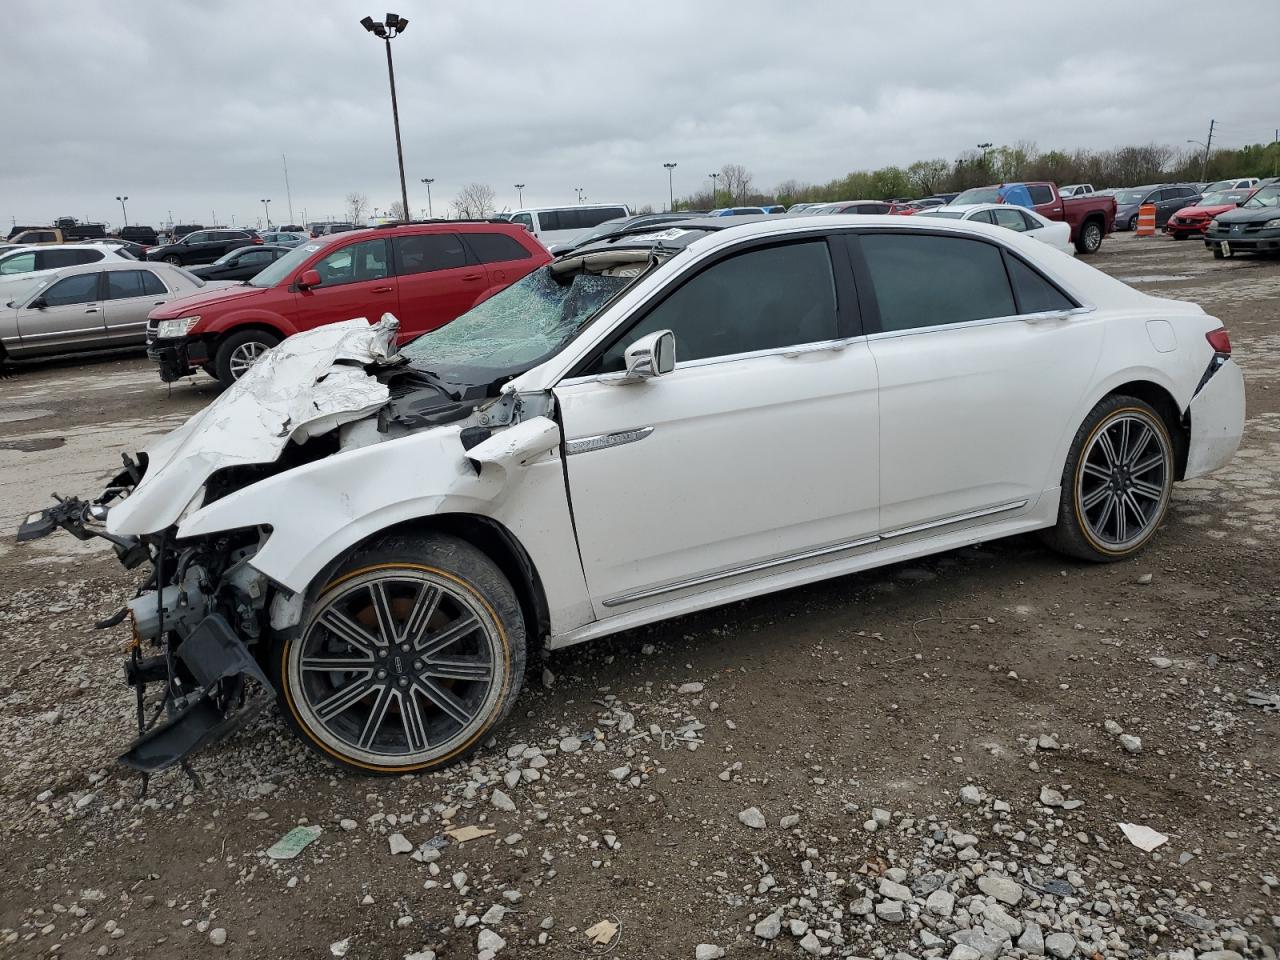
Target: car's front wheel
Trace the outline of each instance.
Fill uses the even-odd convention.
[[[1168,509],[1176,467],[1173,442],[1162,416],[1149,404],[1135,397],[1112,395],[1098,404],[1084,421],[1073,440],[1063,474],[1057,525],[1046,533],[1046,541],[1057,550],[1082,559],[1105,562],[1128,558],[1139,552],[1151,539]]]
[[[391,774],[429,771],[456,762],[471,753],[512,708],[522,685],[526,653],[524,620],[514,590],[494,562],[465,541],[441,535],[394,535],[351,553],[310,596],[299,625],[278,638],[272,657],[285,719],[306,744],[337,765],[364,773]]]
[[[231,334],[221,341],[216,351],[213,363],[216,377],[225,387],[229,387],[248,371],[265,353],[278,343],[280,339],[277,335],[264,330],[250,329]]]

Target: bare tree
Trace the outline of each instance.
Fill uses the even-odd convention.
[[[364,222],[368,209],[368,199],[366,195],[357,191],[352,191],[346,197],[346,209],[348,222],[359,225]]]
[[[495,194],[490,185],[474,182],[465,186],[451,203],[458,218],[483,218],[491,214],[494,209]]]
[[[946,178],[951,171],[951,165],[946,159],[939,158],[931,160],[917,161],[908,166],[906,173],[912,187],[921,194],[928,195],[939,191]]]
[[[392,203],[388,209],[388,215],[396,220],[405,221],[410,219],[405,209],[402,201],[398,200]]]
[[[737,203],[745,204],[747,194],[751,186],[752,175],[742,164],[727,164],[722,167],[720,181],[723,188],[729,195],[731,206]]]

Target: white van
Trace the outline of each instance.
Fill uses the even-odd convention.
[[[522,225],[536,236],[545,246],[572,241],[578,235],[608,220],[630,216],[630,209],[624,204],[584,204],[561,207],[541,208],[526,208],[512,213],[509,218],[510,222]]]

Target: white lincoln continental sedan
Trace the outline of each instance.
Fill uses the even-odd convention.
[[[354,319],[286,339],[208,408],[137,457],[92,501],[68,499],[27,519],[22,540],[58,529],[110,539],[126,566],[147,565],[149,577],[119,616],[137,639],[125,673],[138,694],[139,733],[121,760],[144,772],[164,769],[219,738],[274,692],[287,722],[316,752],[349,769],[388,774],[429,770],[467,756],[510,711],[521,689],[529,644],[561,647],[723,603],[1031,530],[1074,559],[1104,562],[1131,558],[1158,533],[1176,481],[1204,475],[1232,459],[1244,424],[1243,382],[1225,328],[1196,305],[1147,296],[1048,246],[994,225],[924,218],[806,217],[694,220],[595,241],[539,269],[445,326],[398,347],[396,318]]]

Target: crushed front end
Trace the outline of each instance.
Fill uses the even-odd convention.
[[[182,762],[186,756],[225,736],[269,702],[275,691],[249,648],[261,638],[267,583],[245,561],[257,551],[259,532],[245,531],[187,542],[177,540],[174,526],[148,535],[122,535],[109,532],[106,525],[112,507],[131,493],[145,474],[146,457],[137,462],[125,457],[125,468],[93,502],[63,497],[53,506],[28,518],[18,531],[18,542],[30,541],[62,529],[83,540],[102,538],[108,540],[125,568],[150,567],[134,597],[112,617],[95,625],[107,629],[127,622],[132,635],[123,674],[137,696],[137,736],[119,760],[148,775]]]

